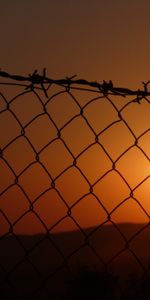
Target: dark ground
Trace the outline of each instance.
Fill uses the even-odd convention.
[[[111,225],[103,226],[99,229],[93,228],[86,229],[84,233],[88,236],[87,240],[82,232],[78,231],[55,234],[51,234],[49,238],[42,234],[31,236],[21,236],[8,235],[0,239],[0,291],[1,295],[0,300],[17,299],[40,299],[44,300],[51,299],[55,300],[72,299],[106,299],[137,299],[148,299],[150,292],[150,283],[149,274],[143,271],[148,269],[150,258],[150,228],[149,226],[133,237],[140,229],[144,228],[144,224],[118,224],[120,230],[124,235],[124,239],[115,227]],[[129,243],[125,243],[128,239]]]

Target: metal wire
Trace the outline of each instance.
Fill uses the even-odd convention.
[[[4,252],[8,252],[8,263],[3,259],[4,255],[0,255],[0,265],[1,293],[4,299],[9,299],[8,292],[15,295],[16,299],[55,299],[56,291],[52,291],[54,279],[62,272],[69,278],[75,275],[70,261],[78,254],[79,259],[83,249],[90,252],[105,270],[116,263],[118,257],[127,252],[132,256],[141,270],[144,277],[149,273],[149,266],[144,263],[139,255],[131,246],[132,241],[140,237],[143,232],[149,229],[150,215],[136,195],[137,190],[147,182],[150,177],[150,168],[148,168],[148,174],[132,187],[126,176],[120,170],[118,165],[129,151],[137,149],[145,157],[148,167],[150,167],[150,160],[149,153],[139,144],[142,138],[148,136],[150,129],[150,121],[143,129],[142,124],[138,124],[139,132],[135,133],[130,123],[140,122],[133,115],[138,106],[143,111],[148,110],[150,102],[148,88],[149,82],[143,83],[143,89],[133,90],[127,88],[115,87],[111,81],[100,83],[77,79],[73,76],[69,78],[54,80],[47,77],[45,68],[41,76],[36,71],[28,76],[13,75],[0,71],[1,82],[0,103],[0,111],[1,137],[5,136],[5,129],[8,133],[7,113],[17,126],[17,132],[12,133],[5,139],[5,143],[1,142],[0,149],[1,179],[5,175],[3,170],[8,169],[12,180],[4,180],[0,192],[0,212],[3,223],[0,239],[0,248],[4,247]],[[129,198],[133,200],[144,214],[147,222],[136,230],[129,238],[125,235],[118,223],[113,220],[113,214],[123,205],[128,202]],[[106,206],[103,197],[99,197],[95,191],[95,186],[112,172],[117,175],[128,189],[128,195],[124,198],[110,210]],[[74,216],[73,209],[89,195],[93,197],[107,216],[104,220],[90,230],[85,229]],[[92,237],[108,223],[112,225],[123,242],[123,246],[111,255],[111,247],[109,257],[106,261],[94,245]],[[91,181],[78,162],[94,146],[98,146],[112,165],[97,178]],[[35,208],[37,204],[45,194],[54,190],[67,212],[49,227]],[[86,194],[76,197],[73,203],[68,203],[59,187],[58,181],[71,169],[77,171],[89,187]],[[126,145],[125,149],[114,158],[102,141],[102,137],[118,124],[123,124],[132,138],[130,145]],[[64,245],[59,243],[53,232],[63,221],[69,219],[81,234],[80,244],[74,246],[69,253],[64,253]],[[49,180],[49,185],[40,193],[32,199],[22,183],[22,176],[28,176],[28,172],[34,165],[39,166]],[[54,172],[41,158],[44,151],[51,148],[57,142],[61,142],[70,158],[70,163],[58,172]],[[18,188],[28,207],[18,216],[16,220],[12,221],[1,204],[1,199],[14,187]],[[30,246],[26,246],[22,237],[15,232],[16,227],[30,213],[35,216],[44,232],[35,239]],[[72,148],[73,143],[68,143],[67,131],[77,119],[83,121],[93,138],[91,142],[82,141],[82,151]],[[19,172],[7,158],[8,149],[13,152],[13,148],[20,139],[26,143],[33,153],[32,157]],[[38,151],[30,135],[30,139],[27,132],[37,121],[41,120],[41,127],[37,129],[43,131],[43,119],[45,115],[54,129],[53,135]],[[94,103],[102,103],[106,103],[106,108],[99,112],[99,118],[103,118],[107,108],[115,112],[115,117],[99,130],[97,130],[87,112]],[[49,267],[46,274],[40,270],[34,259],[36,249],[41,249],[46,240],[47,250],[41,250],[41,255],[52,261],[50,246],[59,258],[52,271]],[[72,114],[68,114],[69,108],[62,112],[63,102],[66,96],[73,105]],[[17,111],[18,99],[28,96],[28,103],[21,103],[21,109]],[[76,144],[79,145],[80,133],[73,131],[71,136],[72,140],[76,139]],[[11,251],[18,249],[15,265],[11,261]],[[57,108],[55,114],[48,106],[57,101]],[[20,269],[24,271],[23,284],[20,278],[16,279]],[[130,109],[133,114],[130,121],[125,117]],[[34,284],[30,284],[31,278],[28,274],[34,272]],[[31,98],[34,97],[35,111],[30,105]],[[29,113],[29,117],[25,120],[25,106]],[[53,165],[58,164],[56,155]],[[2,232],[6,222],[8,228]],[[58,121],[62,116],[64,114],[63,122]],[[9,248],[14,243],[14,250]],[[98,113],[95,111],[95,121]],[[71,180],[76,180],[75,174]],[[68,186],[75,183],[68,182]],[[20,285],[26,284],[26,288]],[[28,283],[26,277],[30,278]],[[10,128],[11,133],[14,128]]]

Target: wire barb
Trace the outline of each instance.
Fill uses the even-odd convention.
[[[146,82],[147,83],[142,82],[143,86],[143,90],[140,89],[134,90],[129,89],[125,87],[115,87],[112,81],[110,79],[107,83],[107,81],[103,80],[103,83],[99,83],[95,81],[91,82],[83,79],[74,79],[77,75],[70,76],[69,78],[67,75],[65,79],[53,79],[46,77],[46,68],[43,68],[43,73],[42,75],[38,74],[38,71],[36,70],[31,74],[27,75],[29,76],[12,75],[6,72],[2,71],[0,71],[0,77],[6,78],[18,81],[18,82],[21,81],[30,82],[30,84],[26,86],[26,89],[30,89],[32,90],[36,87],[34,86],[40,85],[46,97],[48,97],[47,92],[47,88],[45,88],[45,85],[53,84],[60,85],[66,85],[67,91],[69,91],[70,87],[70,86],[77,85],[81,85],[91,87],[98,88],[100,92],[106,95],[106,94],[110,94],[119,95],[124,97],[128,95],[133,95],[137,96],[137,101],[138,103],[144,98],[147,96],[150,96],[150,92],[148,90],[148,85],[150,81]]]

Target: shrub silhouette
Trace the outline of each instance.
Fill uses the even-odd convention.
[[[99,299],[108,300],[115,300],[116,291],[117,285],[117,278],[106,271],[102,271],[92,270],[90,268],[86,267],[82,267],[79,271],[78,275],[77,275],[76,279],[73,280],[69,282],[71,289],[71,298],[72,300],[83,299],[88,300],[86,299],[91,299],[95,300]]]
[[[150,293],[150,275],[142,276],[144,277],[139,276],[139,274],[133,274],[128,281],[128,284],[125,290],[124,289],[123,300],[142,300],[149,299]]]
[[[69,284],[71,289],[71,300],[76,300],[80,299],[85,300],[91,300],[89,299],[96,300],[144,300],[149,299],[150,291],[150,275],[144,276],[141,277],[141,274],[136,274],[134,273],[130,275],[124,287],[125,288],[121,288],[119,284],[119,278],[107,272],[106,270],[102,271],[92,270],[87,267],[81,267],[77,275],[76,279],[70,280]]]

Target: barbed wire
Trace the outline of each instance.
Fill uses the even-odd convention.
[[[75,76],[77,75],[70,76],[72,77],[67,77],[64,79],[51,79],[47,77],[46,76],[46,70],[44,67],[43,71],[43,75],[38,74],[38,71],[36,70],[31,74],[27,75],[29,76],[12,75],[6,72],[2,71],[0,71],[0,77],[6,78],[18,81],[26,82],[30,82],[30,84],[26,86],[26,89],[34,89],[34,85],[36,84],[41,86],[42,90],[46,93],[46,88],[45,90],[44,84],[48,84],[48,88],[49,88],[49,84],[55,84],[67,86],[67,90],[68,90],[70,86],[77,85],[90,86],[88,87],[98,88],[98,90],[104,94],[108,94],[108,92],[111,92],[116,95],[126,96],[129,95],[135,95],[138,102],[144,98],[150,95],[150,93],[148,90],[148,86],[150,82],[150,81],[144,82],[142,82],[143,86],[143,89],[133,90],[123,87],[114,87],[112,81],[106,82],[104,79],[102,84],[95,81],[91,82],[88,81],[84,79],[78,79],[74,80]],[[46,95],[45,93],[46,97],[48,97],[47,93]]]
[[[52,291],[54,287],[53,281],[59,272],[64,272],[61,278],[66,276],[68,278],[75,277],[75,272],[70,262],[78,253],[78,260],[82,262],[82,251],[87,248],[91,253],[88,257],[92,256],[95,257],[94,263],[100,264],[104,270],[108,272],[111,265],[126,252],[130,253],[142,271],[142,278],[147,276],[150,268],[143,261],[136,251],[131,247],[131,243],[145,231],[150,227],[150,217],[149,213],[135,194],[139,187],[145,184],[150,177],[150,169],[142,179],[133,187],[126,177],[119,169],[117,165],[125,156],[129,151],[136,148],[145,157],[148,167],[150,162],[149,154],[138,142],[150,132],[150,125],[140,131],[140,133],[136,134],[124,116],[123,113],[135,103],[135,105],[147,103],[144,109],[145,111],[150,103],[148,86],[150,82],[143,82],[143,89],[133,90],[122,87],[115,87],[110,79],[107,83],[105,80],[101,83],[88,81],[83,79],[75,79],[76,75],[57,80],[51,79],[46,76],[46,69],[43,69],[42,75],[38,74],[37,70],[27,76],[13,75],[0,70],[1,83],[0,102],[1,108],[0,112],[1,132],[2,141],[0,147],[1,177],[2,179],[6,167],[14,178],[7,184],[4,178],[0,194],[0,212],[3,222],[7,224],[8,229],[3,232],[0,237],[0,243],[3,248],[6,242],[5,250],[15,242],[15,247],[19,247],[18,254],[22,251],[21,257],[13,264],[8,257],[12,255],[5,253],[7,258],[0,260],[0,265],[1,293],[5,299],[10,299],[6,296],[9,289],[10,294],[15,293],[15,299],[40,299],[59,298],[55,294],[58,290],[56,287],[53,296]],[[129,237],[125,235],[118,223],[113,220],[113,213],[132,198],[146,217],[147,222]],[[128,195],[122,198],[120,202],[115,204],[111,210],[108,209],[102,196],[98,196],[95,190],[96,185],[109,175],[114,171],[128,189]],[[82,203],[87,196],[92,196],[98,204],[99,208],[103,210],[107,217],[89,230],[84,228],[72,213],[75,207]],[[122,122],[132,137],[133,141],[130,146],[127,146],[115,159],[109,152],[106,146],[102,143],[101,138],[103,134],[109,131],[112,127]],[[111,164],[111,166],[92,182],[89,177],[78,162],[81,158],[85,156],[89,149],[96,146],[100,147]],[[96,247],[92,239],[95,234],[100,230],[110,223],[122,239],[124,245],[111,255],[111,248],[109,258],[106,260]],[[55,191],[66,211],[58,220],[49,226],[46,223],[35,208],[35,206],[48,191]],[[58,184],[59,180],[72,168],[77,171],[80,176],[88,186],[88,190],[80,196],[76,197],[74,202],[69,204]],[[94,137],[92,141],[85,145],[77,153],[66,137],[64,133],[67,128],[78,118],[82,119]],[[68,219],[72,221],[76,228],[82,235],[82,241],[77,245],[67,254],[64,251],[64,245],[59,243],[53,231],[57,226],[61,226],[61,222]],[[21,182],[23,176],[28,176],[28,170],[37,163],[44,173],[49,179],[49,185],[41,192],[32,199],[29,193]],[[56,174],[41,157],[44,151],[60,140],[71,160],[70,163],[66,165]],[[20,235],[15,232],[16,227],[30,213],[35,216],[45,233],[39,236],[30,247],[26,247]],[[116,114],[116,117],[100,129],[96,130],[94,124],[85,112],[86,109],[90,109],[92,104],[101,100],[106,101]],[[13,222],[1,204],[1,199],[14,187],[18,187],[28,206]],[[41,118],[46,115],[55,130],[54,136],[49,138],[49,141],[43,144],[41,148],[37,150],[32,136],[28,137],[27,130]],[[34,156],[20,171],[16,171],[15,165],[8,158],[6,153],[8,149],[13,152],[11,147],[15,145],[21,137],[24,140],[32,151]],[[19,98],[27,94],[29,96],[35,95],[38,107],[38,104],[42,109],[38,112],[31,113],[27,122],[23,121],[23,106],[18,114],[13,106]],[[34,253],[38,249],[40,249],[45,241],[47,242],[47,248],[50,249],[48,254],[46,248],[41,252],[43,256],[48,255],[47,259],[55,259],[51,255],[52,247],[61,262],[57,263],[53,270],[49,268],[46,274],[39,268],[38,264],[34,262],[35,258]],[[59,97],[61,97],[57,112],[58,118],[70,107],[65,107],[65,111],[62,108],[63,95],[67,95],[72,103],[76,104],[76,108],[71,116],[65,118],[61,125],[57,122],[52,110],[48,109],[48,105]],[[20,267],[25,271],[29,265],[38,281],[29,287],[22,287],[26,284],[25,279],[20,284],[20,277],[17,284],[16,279],[12,280],[13,274],[19,273]],[[5,114],[9,112],[19,128],[19,133],[11,137],[3,138],[7,134],[6,127],[12,124],[6,124]],[[84,101],[82,104],[75,92],[84,92]],[[6,96],[10,86],[14,88],[16,94],[12,96]],[[117,97],[123,97],[124,103],[117,105]],[[117,288],[120,292],[120,298],[123,293],[123,287],[118,283]],[[31,109],[29,100],[25,105],[28,111]],[[102,117],[105,113],[107,108],[99,112]],[[17,93],[16,87],[21,87],[21,92]],[[53,91],[53,87],[62,89],[57,91]],[[74,139],[75,130],[72,133],[72,139]],[[53,161],[58,164],[56,156]],[[10,235],[14,242],[10,242]],[[77,140],[77,145],[79,142],[79,134]],[[76,179],[75,175],[70,181]],[[60,282],[57,278],[55,283]],[[137,125],[141,128],[141,123]],[[64,298],[61,294],[60,299]],[[115,99],[111,100],[114,95]],[[70,182],[67,183],[69,188]],[[41,132],[43,128],[41,124]],[[103,239],[99,242],[103,243]],[[101,285],[101,293],[103,293]],[[11,129],[13,132],[13,125]]]

